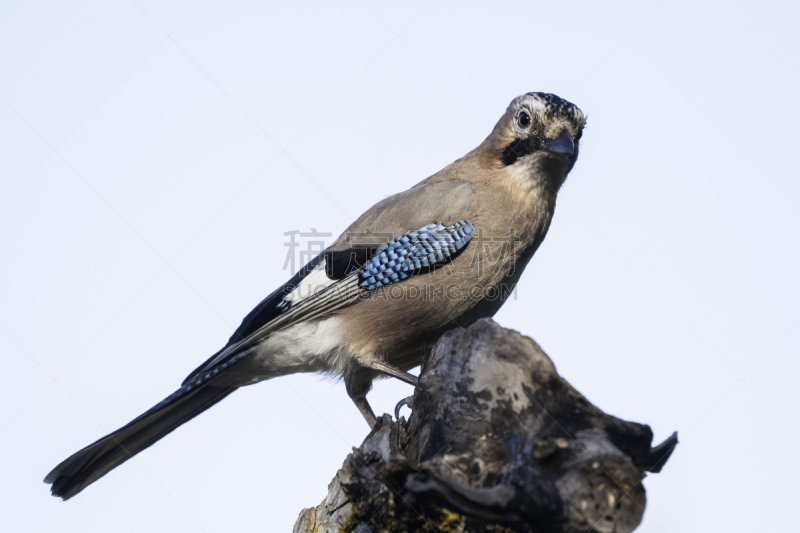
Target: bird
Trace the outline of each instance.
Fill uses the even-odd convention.
[[[330,245],[260,303],[243,320],[226,345],[188,375],[178,390],[126,425],[73,454],[49,472],[43,481],[51,485],[51,495],[67,500],[116,467],[242,387],[283,375],[304,372],[324,373],[342,378],[347,393],[372,429],[377,420],[366,398],[374,378],[388,376],[416,385],[418,378],[409,373],[443,333],[456,327],[465,327],[481,318],[493,316],[513,292],[523,270],[544,239],[553,218],[557,194],[575,164],[586,117],[576,105],[551,93],[530,92],[513,99],[486,139],[472,151],[407,190],[384,198],[360,216]]]

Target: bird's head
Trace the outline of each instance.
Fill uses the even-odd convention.
[[[553,94],[537,92],[532,92],[515,98],[484,143],[491,165],[524,186],[532,188],[546,187],[555,192],[560,188],[576,161],[578,154],[578,146],[586,120],[585,115],[577,106]]]

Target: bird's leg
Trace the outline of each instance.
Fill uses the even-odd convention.
[[[382,361],[365,358],[358,358],[357,361],[360,366],[388,376],[396,378],[406,383],[416,386],[418,382],[418,378],[411,374]],[[364,387],[359,387],[346,381],[346,388],[349,396],[353,401],[371,428],[374,428],[377,422],[375,415],[366,398],[366,394],[371,389],[371,383]]]
[[[369,385],[365,388],[356,389],[352,387],[346,382],[345,384],[348,395],[352,400],[372,430],[376,426],[377,421],[374,413],[366,398],[366,395],[370,388]]]
[[[364,358],[359,358],[358,361],[360,365],[385,375],[396,378],[411,385],[416,386],[418,382],[418,377],[382,361]]]
[[[373,411],[366,398],[367,397],[351,397],[364,418],[370,427],[370,430],[374,428],[377,422],[376,418]]]

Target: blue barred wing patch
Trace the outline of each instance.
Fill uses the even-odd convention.
[[[462,220],[446,227],[439,223],[429,224],[418,230],[409,232],[379,247],[374,254],[359,270],[359,287],[370,290],[404,280],[419,270],[448,260],[469,242],[474,227],[469,220]]]

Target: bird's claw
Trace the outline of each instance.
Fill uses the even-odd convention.
[[[403,406],[407,406],[411,409],[413,409],[413,405],[414,395],[405,398],[398,402],[396,406],[394,411],[395,419],[399,421],[400,417],[400,410]]]

